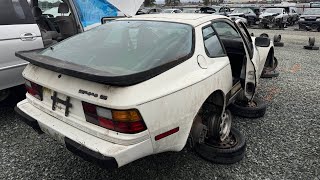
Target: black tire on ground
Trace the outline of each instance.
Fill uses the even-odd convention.
[[[20,101],[26,98],[25,96],[26,92],[25,87],[24,85],[19,85],[21,86],[14,87],[9,89],[10,93],[8,97],[2,101],[0,101],[0,106],[5,107],[13,107]]]
[[[304,46],[304,49],[311,50],[319,50],[319,47],[315,46]]]
[[[274,46],[279,47],[283,47],[284,45],[284,43],[282,42],[274,42]]]
[[[210,142],[206,142],[202,144],[197,144],[195,147],[195,151],[203,158],[214,163],[221,164],[232,164],[242,160],[245,154],[246,146],[246,141],[244,137],[237,129],[233,128],[231,128],[230,134],[228,139],[224,141],[233,142],[234,142],[234,146],[230,147],[223,146],[223,142],[218,143]],[[232,140],[234,141],[230,141],[230,139]]]
[[[261,74],[261,78],[269,78],[278,77],[279,75],[279,71],[275,70],[270,70],[272,71],[265,71]]]
[[[280,42],[281,40],[281,35],[279,33],[278,35],[274,35],[274,42]]]
[[[315,42],[315,37],[309,37],[309,46],[314,46]]]
[[[268,37],[270,36],[266,33],[262,33],[261,35],[260,33],[260,37]]]
[[[231,112],[233,115],[248,118],[256,118],[263,117],[266,111],[267,107],[266,103],[262,100],[258,98],[254,97],[253,101],[255,104],[255,106],[253,107],[248,106],[248,104],[247,102],[237,101],[231,103],[228,107],[228,108]]]

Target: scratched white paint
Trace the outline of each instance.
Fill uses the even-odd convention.
[[[223,16],[203,15],[197,15],[202,18],[193,21],[191,18],[196,15],[173,15],[169,17],[168,15],[155,15],[145,17],[152,20],[156,17],[161,20],[166,19],[166,21],[183,22],[185,17],[185,22],[195,26],[195,50],[194,54],[190,59],[171,69],[151,79],[136,85],[125,87],[114,87],[84,80],[64,75],[58,78],[58,73],[29,64],[23,72],[24,77],[32,81],[45,87],[43,101],[40,101],[30,95],[27,94],[27,99],[21,102],[17,105],[20,109],[38,121],[42,130],[56,139],[63,143],[65,136],[73,140],[82,144],[88,148],[101,153],[106,156],[115,157],[120,166],[124,165],[137,159],[152,154],[167,151],[180,151],[185,145],[194,119],[203,103],[210,95],[214,91],[219,90],[226,94],[232,89],[232,78],[231,69],[228,57],[210,58],[205,53],[202,35],[202,27],[210,23],[210,20],[220,18],[227,19]],[[99,127],[90,123],[86,122],[81,102],[84,101],[108,108],[117,109],[124,109],[135,108],[139,110],[147,126],[148,130],[137,134],[127,134],[119,133]],[[52,104],[51,96],[53,91],[57,91],[60,98],[70,97],[73,106],[70,110],[70,115],[65,118],[63,107],[53,112],[51,108]],[[261,73],[269,48],[255,48],[254,57],[253,61],[259,73]],[[179,132],[155,142],[155,136],[177,127],[179,127]],[[78,93],[79,89],[99,94],[108,96],[108,100],[104,100],[83,94]],[[197,61],[198,55],[202,55],[207,63],[207,69],[200,68]]]

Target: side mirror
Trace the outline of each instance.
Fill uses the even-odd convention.
[[[255,45],[259,47],[268,47],[270,44],[270,39],[267,37],[256,37],[255,40]]]

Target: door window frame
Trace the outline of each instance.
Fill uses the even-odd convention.
[[[202,37],[203,45],[205,49],[206,55],[210,58],[226,57],[227,55],[225,48],[220,38],[220,37],[217,32],[213,26],[213,22],[211,20],[210,24],[206,25],[201,28],[201,33]],[[209,27],[210,27],[214,30],[213,31],[217,37],[222,49],[224,54],[215,56],[211,56],[207,50],[206,45],[205,47],[205,42],[204,37],[205,39],[203,32],[204,28],[205,29]]]

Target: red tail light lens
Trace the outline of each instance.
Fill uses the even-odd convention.
[[[30,94],[36,98],[42,101],[43,100],[42,91],[42,86],[39,85],[28,80],[26,80],[25,85],[28,93]]]
[[[143,131],[147,129],[145,124],[138,110],[133,109],[129,110],[112,110],[94,105],[86,102],[82,102],[84,113],[85,113],[86,121],[105,128],[108,129],[118,132],[132,134],[138,133]]]

